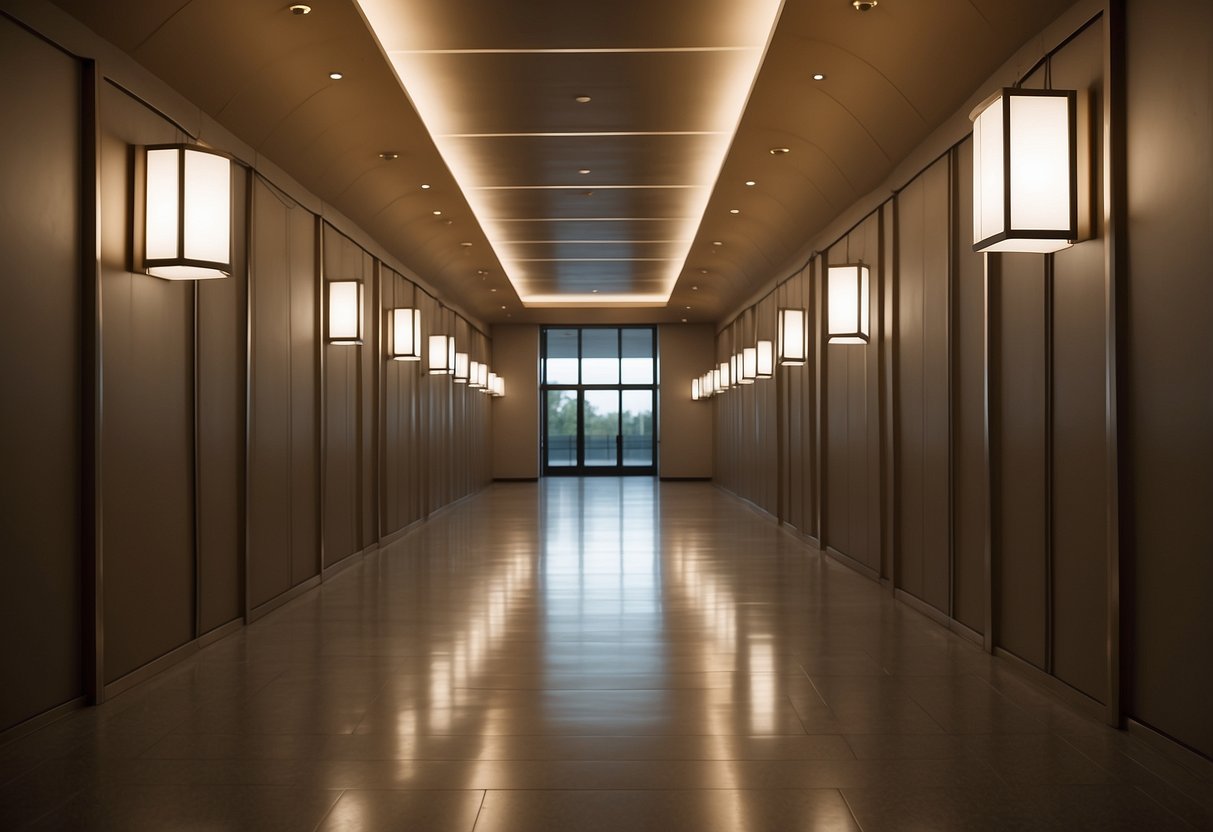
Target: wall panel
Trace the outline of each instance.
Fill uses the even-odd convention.
[[[1213,235],[1213,4],[1168,5],[1144,0],[1128,0],[1128,212],[1132,222],[1127,281],[1127,413],[1129,444],[1123,449],[1131,476],[1121,483],[1123,508],[1133,516],[1129,551],[1121,552],[1129,571],[1122,582],[1131,611],[1127,632],[1130,667],[1127,711],[1136,718],[1213,758],[1213,723],[1208,710],[1213,698],[1213,663],[1208,660],[1213,631],[1209,600],[1213,577],[1213,527],[1208,518],[1213,499],[1213,332],[1213,285],[1208,278]]]
[[[105,682],[113,681],[191,640],[195,634],[194,452],[194,286],[191,282],[168,281],[129,271],[142,255],[131,251],[132,185],[136,146],[184,139],[171,124],[113,87],[102,84],[101,186],[102,190],[101,299],[104,318],[102,341],[104,383],[102,453],[104,584]]]
[[[989,475],[986,463],[984,365],[986,329],[985,320],[985,270],[983,256],[972,251],[972,140],[965,140],[956,149],[955,213],[957,228],[954,246],[955,269],[953,310],[954,344],[952,369],[953,397],[953,534],[954,538],[953,569],[953,616],[975,632],[985,632],[988,601],[986,570],[986,552],[988,536]]]
[[[82,632],[81,473],[82,454],[80,221],[81,211],[81,68],[77,62],[0,16],[0,67],[11,81],[0,88],[0,112],[17,129],[0,132],[0,248],[4,253],[4,303],[0,304],[0,426],[0,458],[4,458],[0,489],[0,558],[4,565],[4,580],[0,584],[0,652],[9,684],[0,686],[0,731],[83,694]]]

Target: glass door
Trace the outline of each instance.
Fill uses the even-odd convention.
[[[545,474],[653,474],[656,467],[655,409],[656,401],[656,332],[654,327],[552,327],[544,329],[542,352],[543,394],[543,457]]]

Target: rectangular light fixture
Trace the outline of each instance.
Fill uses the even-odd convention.
[[[699,401],[701,397],[701,390],[700,392],[701,383],[701,379],[692,379],[691,384],[691,395],[692,401]]]
[[[1077,164],[1077,92],[1005,88],[994,94],[972,113],[974,143],[973,152],[973,247],[975,251],[1049,253],[1069,247],[1078,237]]]
[[[334,345],[361,345],[363,341],[363,284],[359,281],[329,281],[328,286],[327,342]]]
[[[778,310],[778,361],[783,366],[801,366],[807,362],[808,343],[807,338],[807,313],[805,309],[797,308],[783,308]]]
[[[713,395],[721,393],[727,388],[723,386],[722,370],[720,368],[711,370],[712,380]],[[725,365],[721,365],[722,369]]]
[[[454,336],[440,335],[430,335],[429,340],[428,367],[429,374],[438,375],[452,375],[454,362]]]
[[[828,339],[830,344],[866,344],[869,340],[869,296],[870,268],[861,262],[853,264],[830,266],[828,270]]]
[[[487,364],[481,363],[478,368],[477,388],[483,392],[487,392],[489,376],[489,369]]]
[[[774,375],[774,345],[772,341],[768,340],[759,340],[756,344],[756,377],[759,379],[771,379]]]
[[[457,352],[455,354],[453,378],[454,382],[462,384],[467,382],[469,377],[469,357],[467,353]]]
[[[742,372],[742,358],[740,353],[730,356],[729,367],[731,386],[736,387],[743,383]]]
[[[742,349],[741,370],[740,382],[743,384],[753,384],[757,377],[757,349],[754,347],[748,347]]]
[[[719,375],[717,390],[726,391],[732,386],[732,381],[730,373],[731,359],[721,363],[718,371]]]
[[[231,272],[231,161],[227,156],[201,147],[182,145],[154,145],[145,149],[144,234],[144,268],[147,274],[169,280],[194,280],[228,277]]]
[[[468,378],[467,382],[470,389],[479,389],[479,369],[480,363],[476,361],[469,361]]]
[[[420,308],[397,308],[392,310],[392,338],[391,359],[399,361],[421,361],[421,331]]]
[[[500,398],[505,396],[505,383],[503,377],[494,375],[493,380],[491,395],[496,398]]]

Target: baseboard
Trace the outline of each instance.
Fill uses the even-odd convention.
[[[67,702],[22,721],[0,732],[0,748],[7,744],[26,736],[70,714],[87,706],[87,697],[79,696]]]
[[[895,599],[959,636],[979,647],[984,647],[984,642],[982,635],[912,594],[900,588],[892,588]],[[887,584],[887,579],[882,579],[882,583]]]
[[[246,618],[246,624],[250,624],[297,598],[321,583],[321,576],[316,575],[251,609]]]
[[[1132,718],[1126,720],[1126,729],[1131,735],[1140,739],[1153,749],[1201,780],[1213,784],[1213,760],[1170,736]]]
[[[402,539],[423,525],[425,519],[418,519],[382,537],[379,542],[379,547],[382,549]]]
[[[108,701],[135,686],[153,677],[197,653],[200,649],[198,640],[194,639],[105,685],[103,691],[103,701]]]
[[[847,555],[832,547],[828,546],[824,549],[826,554],[858,572],[862,575],[880,583],[880,576],[878,572],[865,564]]]
[[[334,577],[338,574],[361,562],[368,555],[373,553],[378,550],[380,544],[377,542],[368,546],[363,549],[352,553],[344,557],[338,561],[323,568],[321,576],[323,580],[328,580]]]
[[[718,482],[712,480],[714,486],[756,513],[774,522],[778,525],[780,524],[778,517],[751,500],[736,493],[725,487]]]
[[[1024,680],[1037,686],[1089,717],[1101,723],[1106,723],[1107,711],[1105,704],[1080,691],[1054,676],[1035,666],[1001,647],[994,647],[994,655],[1003,661],[1005,666],[1021,676]]]
[[[237,632],[243,628],[244,624],[242,619],[238,618],[214,628],[200,636],[196,640],[200,649],[204,648]]]

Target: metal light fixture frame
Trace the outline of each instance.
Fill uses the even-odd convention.
[[[192,280],[226,278],[230,276],[232,268],[233,217],[231,175],[232,157],[228,154],[197,145],[176,143],[148,145],[143,147],[143,225],[143,270],[149,275],[169,280]],[[214,207],[222,204],[226,214],[223,218],[213,218],[224,230],[226,237],[225,259],[201,256],[202,252],[191,249],[189,220],[200,209],[195,198],[192,205],[190,191],[193,185],[187,169],[192,154],[224,160],[224,176],[209,175],[202,181],[209,187],[221,187],[223,193]],[[176,153],[175,205],[157,205],[152,191],[152,155],[170,152]],[[175,213],[175,251],[170,254],[166,251],[155,253],[162,256],[149,256],[149,248],[153,235],[149,227],[171,208]],[[177,274],[172,270],[184,270]]]
[[[861,261],[852,263],[832,265],[827,268],[827,335],[829,344],[868,344],[870,339],[870,303],[871,271],[869,266]],[[842,300],[854,291],[854,319],[838,314]],[[855,278],[853,290],[839,283],[851,275]],[[847,320],[837,320],[843,317]]]
[[[325,333],[327,343],[340,346],[362,345],[364,336],[365,287],[362,280],[337,280],[327,282],[326,290]],[[352,288],[354,292],[354,320],[335,321],[334,316],[337,305],[336,300],[341,300],[343,305],[349,301],[349,297],[344,297]]]
[[[1075,90],[1003,88],[991,95],[969,115],[974,125],[973,171],[974,251],[1051,253],[1068,247],[1079,239],[1078,171],[1078,96]],[[1021,156],[1021,149],[1014,145],[1015,118],[1014,103],[1016,99],[1034,99],[1053,98],[1065,102],[1066,152],[1068,170],[1061,183],[1049,176],[1049,185],[1063,185],[1068,203],[1066,228],[1017,227],[1014,223],[1016,202],[1014,162],[1027,162]],[[992,150],[1001,156],[1001,178],[994,183],[1001,188],[1001,201],[996,189],[989,202],[1000,203],[1001,221],[997,229],[981,238],[983,209],[989,207],[983,193],[983,159],[987,138],[996,139]],[[988,116],[999,116],[1002,122],[993,126],[994,137],[985,137],[981,120]]]
[[[808,321],[807,310],[803,308],[779,308],[778,313],[778,330],[777,334],[778,350],[778,363],[782,366],[804,366],[808,359]]]
[[[421,347],[422,342],[421,327],[421,310],[413,306],[391,309],[392,319],[391,323],[392,341],[390,359],[398,361],[417,362],[422,360]]]

